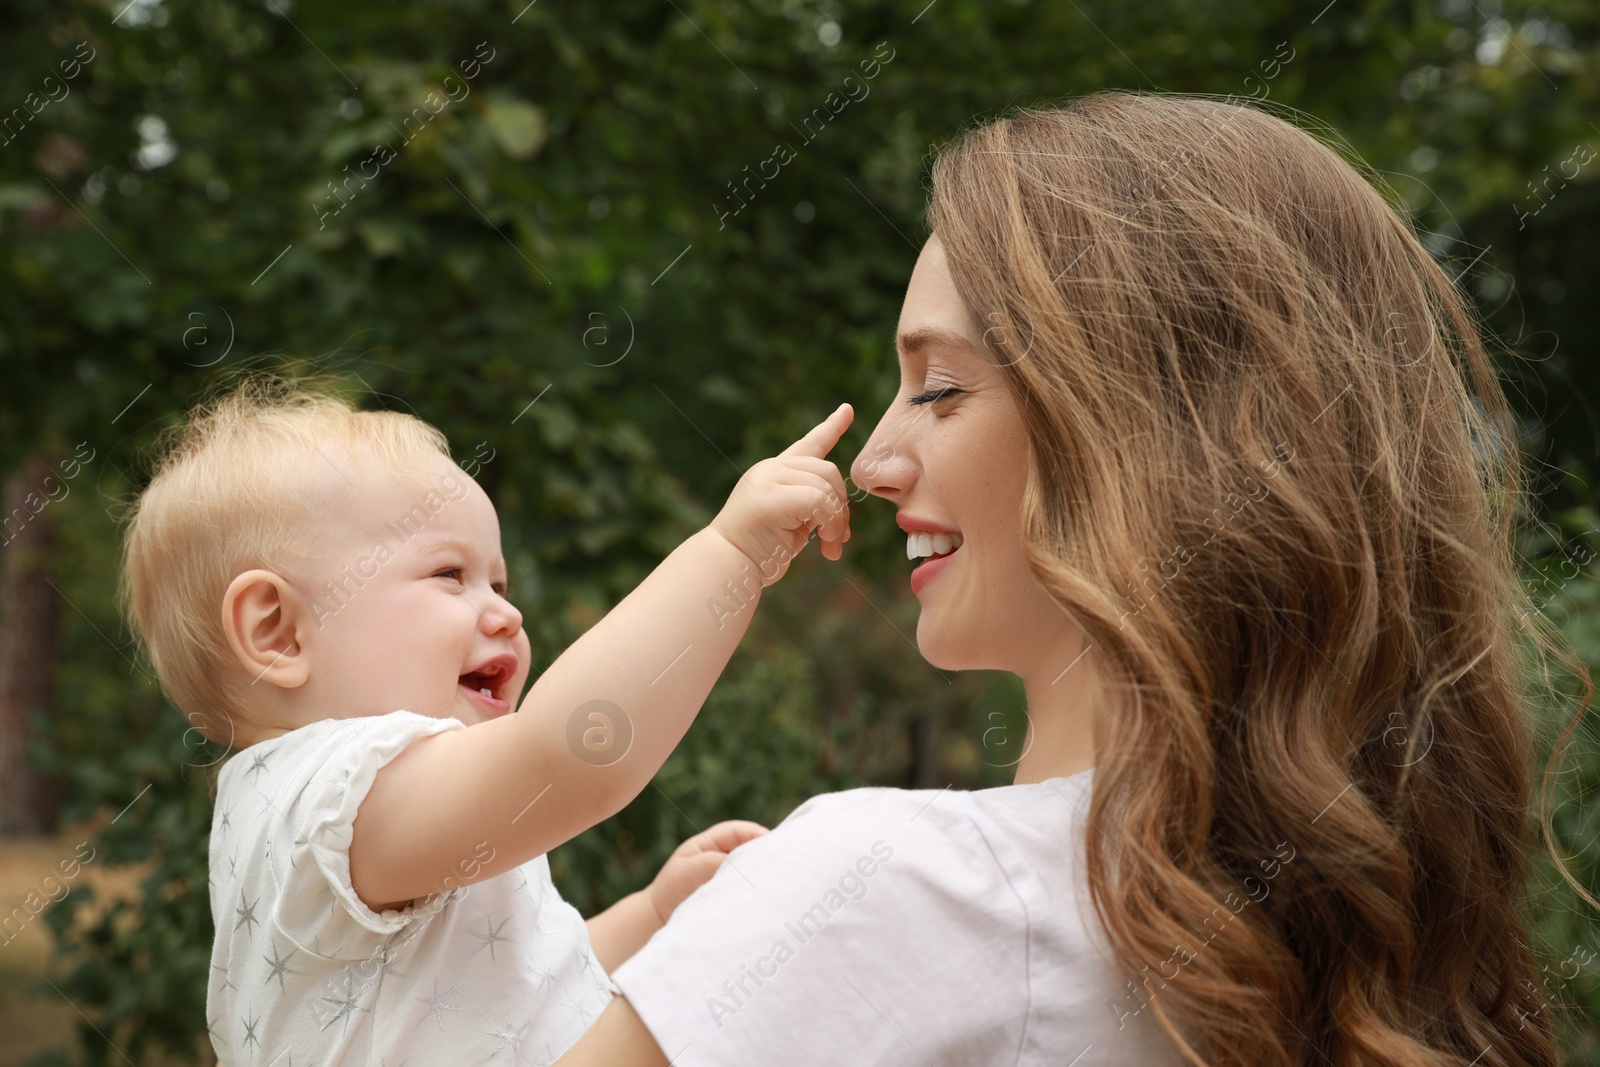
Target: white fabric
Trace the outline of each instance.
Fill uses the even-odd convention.
[[[324,1065],[412,1066],[442,1064],[550,1064],[572,1045],[610,999],[608,980],[592,954],[583,918],[555,891],[544,855],[496,877],[420,899],[404,910],[373,911],[356,896],[348,871],[352,822],[378,770],[417,737],[465,727],[462,722],[399,711],[382,716],[324,720],[248,747],[221,768],[210,842],[210,899],[216,930],[207,1002],[207,1024],[221,1065]],[[490,854],[487,846],[463,860],[465,871]]]
[[[613,989],[624,994],[675,1067],[871,1064],[875,1067],[970,1065],[1164,1065],[1185,1062],[1119,973],[1091,907],[1082,867],[1092,769],[1069,777],[971,792],[859,789],[812,798],[769,834],[737,848],[709,882],[689,898],[643,949],[613,972]]]

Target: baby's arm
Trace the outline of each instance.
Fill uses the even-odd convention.
[[[718,823],[682,843],[668,859],[649,886],[628,896],[586,922],[594,952],[604,970],[610,972],[640,949],[691,893],[711,878],[731,851],[746,842],[768,832],[767,828],[752,822],[736,820]]]
[[[378,772],[355,821],[350,849],[351,879],[361,899],[376,910],[403,905],[414,898],[497,875],[546,852],[620,810],[644,788],[682,737],[746,630],[763,586],[779,579],[816,528],[826,557],[837,560],[848,533],[847,497],[839,470],[824,457],[852,421],[847,404],[777,457],[758,463],[745,473],[717,518],[678,547],[628,596],[560,656],[536,681],[516,714],[416,740]],[[594,699],[618,706],[632,730],[631,746],[621,757],[603,766],[568,740],[570,722]],[[475,862],[484,840],[494,848],[492,861]]]

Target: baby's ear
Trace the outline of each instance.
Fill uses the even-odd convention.
[[[295,688],[305,683],[309,676],[309,661],[300,642],[300,628],[306,624],[301,600],[283,577],[269,570],[255,569],[237,575],[229,585],[222,602],[222,623],[225,636],[240,666],[249,673],[255,683],[266,681],[283,688]]]

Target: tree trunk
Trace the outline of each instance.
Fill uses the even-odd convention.
[[[59,799],[55,777],[39,773],[27,764],[27,753],[34,740],[30,716],[36,711],[53,714],[54,670],[61,596],[49,583],[55,538],[56,503],[51,500],[51,486],[61,485],[55,454],[41,451],[29,457],[6,481],[0,493],[0,626],[0,835],[48,834],[55,831]]]

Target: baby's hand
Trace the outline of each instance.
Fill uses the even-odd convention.
[[[749,821],[733,820],[719,823],[687,840],[672,853],[646,891],[658,919],[664,925],[675,909],[693,892],[711,878],[733,849],[768,832],[767,828]]]
[[[711,526],[752,561],[766,586],[779,580],[815,530],[819,532],[824,557],[835,561],[842,557],[842,543],[849,538],[848,499],[842,476],[835,464],[824,458],[853,420],[853,410],[846,404],[777,456],[757,463],[745,472]]]

